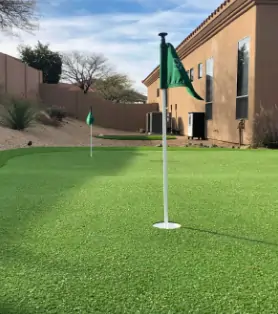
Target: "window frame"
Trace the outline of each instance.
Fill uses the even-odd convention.
[[[206,79],[205,86],[205,119],[208,121],[213,120],[213,101],[214,103],[213,94],[214,89],[213,86],[214,80],[212,80],[212,91],[211,100],[207,101],[207,74],[208,76],[207,67],[208,69],[207,65],[209,60],[212,60],[212,79],[214,79],[214,58],[215,57],[211,56],[210,57],[206,59],[205,64],[205,75]],[[210,105],[211,107],[211,117],[208,118],[207,115],[207,105]]]
[[[192,83],[194,80],[194,68],[190,68],[189,73],[189,78]]]
[[[244,37],[238,41],[237,46],[237,55],[236,59],[237,65],[236,86],[236,102],[235,119],[238,120],[245,119],[243,120],[248,120],[249,113],[249,85],[250,61],[250,52],[251,44],[250,46],[251,38],[250,36],[246,36]],[[248,80],[247,85],[247,91],[248,93],[243,95],[238,95],[238,66],[239,50],[239,46],[242,41],[246,40],[247,38],[248,40],[249,47],[248,64],[248,77],[247,75]],[[247,102],[246,117],[240,116],[237,115],[238,111],[238,100],[240,100],[241,99],[247,99]]]
[[[160,97],[160,90],[161,89],[157,88],[157,97]]]
[[[236,111],[235,116],[236,114],[236,120],[242,120],[240,119],[248,120],[249,110],[249,97],[248,95],[244,95],[242,96],[237,96],[236,99]],[[238,116],[238,100],[240,100],[241,99],[247,99],[247,105],[246,112],[246,116],[240,115],[242,116]]]
[[[199,63],[198,66],[198,79],[204,78],[203,77],[203,63]]]
[[[205,105],[205,119],[208,121],[213,120],[213,102],[206,102]],[[207,106],[210,105],[211,107],[211,117],[207,117]]]

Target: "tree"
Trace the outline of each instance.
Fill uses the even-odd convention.
[[[113,75],[108,74],[107,76],[103,78],[96,81],[95,86],[96,92],[103,98],[114,102],[118,102],[124,98],[126,98],[127,91],[131,88],[131,84],[127,76],[125,75],[115,74],[111,74]]]
[[[147,97],[135,91],[132,87],[132,83],[126,75],[118,74],[108,74],[105,78],[99,79],[95,82],[95,88],[97,93],[103,98],[114,102],[119,103],[145,102],[147,99]]]
[[[88,55],[80,52],[74,51],[70,53],[63,55],[63,79],[75,84],[86,94],[94,83],[99,79],[101,79],[109,71],[109,67],[106,59],[101,55],[92,53]]]
[[[29,46],[19,46],[20,57],[22,61],[30,66],[42,71],[43,73],[43,83],[56,84],[60,81],[62,70],[62,59],[59,53],[51,51],[48,44],[44,45],[38,41],[37,47],[36,45],[34,49]]]
[[[128,102],[133,103],[138,102],[142,103],[146,103],[147,101],[147,96],[140,93],[135,90],[131,89],[128,96]]]
[[[10,30],[16,28],[23,30],[29,31],[33,30],[36,26],[35,20],[37,19],[36,14],[36,0],[0,0],[0,30]]]

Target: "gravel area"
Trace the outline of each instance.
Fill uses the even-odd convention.
[[[38,147],[47,146],[89,146],[89,127],[84,123],[80,121],[72,119],[66,119],[62,126],[58,127],[48,126],[40,124],[36,124],[24,131],[17,131],[6,128],[0,126],[0,150],[26,147],[28,142],[32,140],[32,146]],[[161,144],[161,141],[131,141],[109,140],[97,138],[93,139],[94,146],[155,146]],[[136,133],[100,128],[102,127],[93,126],[93,135],[97,135],[101,134],[106,135],[128,134],[131,135]],[[226,147],[239,146],[234,144],[213,142],[211,141],[189,141],[193,145],[210,145],[215,144],[219,146]],[[182,136],[174,140],[168,140],[168,146],[185,146],[188,142],[187,137]]]
[[[0,150],[26,147],[28,142],[32,140],[32,146],[38,147],[47,146],[89,146],[89,127],[84,123],[80,121],[72,119],[66,119],[62,126],[58,127],[49,126],[40,124],[36,124],[24,131],[17,131],[6,128],[0,126]],[[109,140],[97,138],[93,138],[93,142],[94,146],[153,146],[157,145],[162,141],[129,141]],[[125,132],[117,130],[105,129],[97,126],[93,126],[93,135],[97,135],[101,134],[105,135],[112,134],[116,135],[119,134],[137,134],[130,132]],[[184,146],[185,142],[185,137],[178,138],[180,139],[168,141],[170,145]]]

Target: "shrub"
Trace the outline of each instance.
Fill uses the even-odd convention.
[[[264,109],[261,105],[260,108],[260,112],[256,114],[254,124],[253,146],[258,147],[269,147],[276,143],[278,144],[278,107],[276,104],[270,109]]]
[[[11,98],[5,103],[4,107],[4,111],[2,115],[1,123],[5,126],[15,130],[23,130],[30,126],[31,124],[34,120],[35,113],[35,109],[34,105],[30,100],[18,98]]]
[[[51,118],[55,119],[61,122],[62,122],[65,117],[66,117],[66,113],[64,109],[60,107],[51,107],[47,109],[47,112]]]
[[[55,118],[51,118],[49,114],[43,111],[39,111],[36,115],[36,121],[44,125],[52,126],[57,127],[61,126],[61,122],[59,121]]]

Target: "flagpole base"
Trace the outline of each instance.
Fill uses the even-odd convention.
[[[161,229],[177,229],[181,227],[181,225],[176,223],[170,222],[166,223],[164,222],[161,222],[153,224],[153,227]]]

